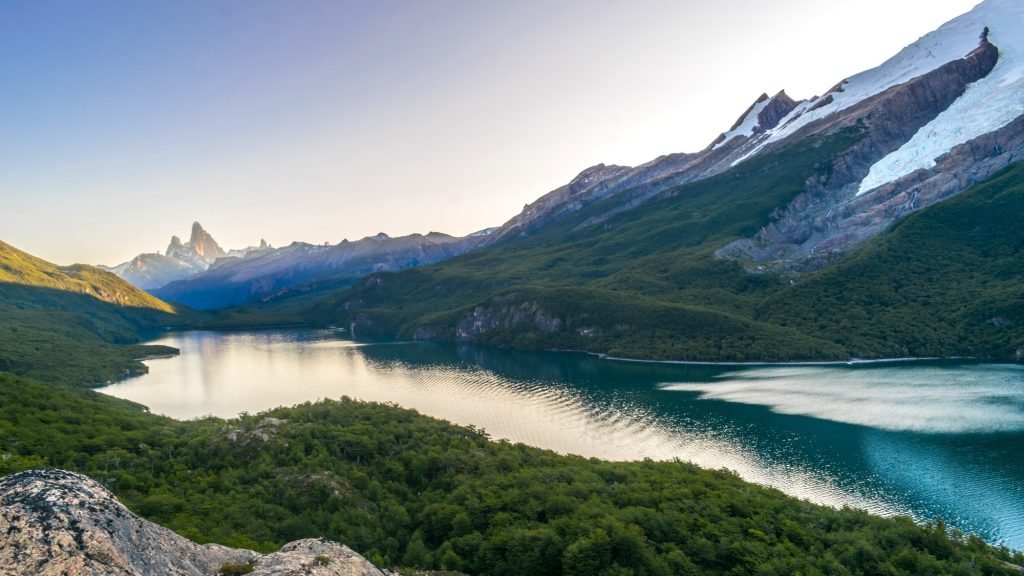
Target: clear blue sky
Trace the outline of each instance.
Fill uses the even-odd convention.
[[[260,1],[8,0],[0,4],[0,239],[58,263],[119,263],[140,252],[162,250],[172,234],[187,235],[192,220],[199,220],[225,247],[242,247],[265,238],[276,246],[296,240],[331,243],[384,231],[392,235],[435,230],[460,235],[505,221],[530,202],[596,162],[637,165],[664,153],[701,150],[761,93],[785,89],[797,99],[821,93],[838,80],[876,64],[974,4],[974,0],[780,0],[776,2],[655,0],[474,1],[470,0]]]

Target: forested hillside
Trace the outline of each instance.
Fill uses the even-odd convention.
[[[48,381],[79,385],[93,385],[146,369],[137,359],[147,356],[176,352],[168,347],[139,345],[141,335],[170,327],[185,325],[198,317],[193,312],[175,308],[135,288],[112,274],[90,266],[78,265],[61,267],[39,259],[0,241],[0,371],[20,375],[44,378]]]
[[[814,360],[916,356],[965,356],[1013,360],[1024,345],[1024,285],[1020,281],[1020,252],[1024,239],[1018,222],[1024,221],[1024,166],[1017,164],[954,198],[913,215],[851,254],[822,259],[820,270],[800,273],[772,272],[753,264],[715,257],[714,250],[772,220],[771,208],[806,179],[827,176],[829,154],[848,143],[840,137],[803,149],[757,158],[726,174],[673,190],[671,194],[595,226],[585,226],[587,214],[545,233],[419,270],[372,276],[353,289],[321,300],[299,315],[307,320],[348,325],[358,336],[463,339],[512,347],[577,349],[638,358],[686,360]]]

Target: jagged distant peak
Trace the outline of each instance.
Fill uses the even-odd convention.
[[[179,236],[173,234],[165,251],[139,255],[127,262],[111,267],[104,267],[136,286],[148,290],[159,288],[167,284],[205,271],[222,258],[245,258],[274,252],[274,247],[261,238],[259,247],[251,246],[241,249],[224,250],[207,230],[197,220],[192,224],[188,242],[183,242]]]
[[[195,242],[203,240],[210,237],[209,233],[206,231],[198,221],[194,221],[192,225],[191,230],[190,242],[196,243]]]
[[[799,104],[787,95],[784,89],[769,98],[768,93],[762,93],[739,117],[733,125],[730,130],[720,135],[711,143],[710,148],[715,149],[720,147],[730,140],[739,136],[750,137],[763,133],[776,127],[780,121]]]
[[[219,258],[228,255],[197,220],[192,225],[189,242],[183,244],[178,236],[172,236],[171,240],[165,253],[166,256],[186,261],[200,260],[208,264]]]
[[[189,244],[194,252],[201,257],[207,260],[213,260],[226,254],[216,241],[202,226],[198,221],[193,222]]]

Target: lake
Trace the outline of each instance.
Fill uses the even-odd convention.
[[[346,339],[345,333],[326,329],[221,333],[202,331],[170,334],[154,342],[180,348],[179,357],[146,361],[151,373],[103,388],[105,393],[144,404],[154,412],[181,419],[213,415],[225,418],[318,399],[346,396],[367,401],[390,402],[459,424],[483,427],[491,436],[567,453],[617,460],[681,458],[709,468],[729,468],[748,480],[775,487],[791,495],[834,506],[850,505],[884,515],[906,514],[922,520],[942,517],[949,525],[1024,550],[1024,366],[952,362],[810,366],[708,366],[614,361],[576,353],[503,351],[465,344],[421,343],[363,344]]]

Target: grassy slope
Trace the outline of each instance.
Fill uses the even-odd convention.
[[[176,312],[172,306],[155,298],[123,281],[113,274],[88,265],[58,266],[19,250],[10,245],[0,241],[0,283],[37,287],[87,295],[106,303],[126,307],[157,311],[170,314]]]
[[[713,259],[713,251],[734,239],[749,236],[770,220],[772,211],[801,192],[808,177],[828,175],[830,159],[857,139],[857,131],[850,130],[824,141],[805,142],[785,152],[758,157],[722,175],[677,188],[668,194],[596,226],[577,227],[606,208],[602,202],[538,235],[420,269],[371,277],[352,291],[324,299],[303,315],[307,318],[346,325],[355,321],[360,334],[409,336],[424,328],[440,337],[455,338],[457,322],[476,307],[500,314],[509,308],[540,308],[547,316],[558,315],[559,327],[538,327],[532,319],[497,328],[478,339],[492,344],[582,349],[643,358],[710,358],[730,360],[840,358],[846,351],[829,341],[807,337],[795,330],[756,321],[753,315],[760,300],[788,285],[783,277],[748,274],[738,263]]]
[[[1024,166],[1017,165],[953,199],[918,213],[828,268],[801,276],[795,284],[776,274],[750,274],[735,262],[714,259],[713,251],[736,238],[749,235],[771,220],[770,212],[797,193],[808,176],[828,174],[827,157],[849,143],[849,135],[818,146],[761,158],[718,177],[677,188],[672,196],[643,205],[596,228],[573,229],[600,208],[594,208],[543,234],[418,270],[372,276],[349,292],[327,296],[300,315],[308,320],[357,326],[357,333],[370,337],[425,334],[440,338],[460,338],[455,328],[475,310],[486,320],[499,318],[498,326],[473,337],[483,343],[518,347],[583,349],[639,358],[727,360],[776,360],[870,358],[901,356],[961,355],[1010,360],[1024,343],[1024,309],[1019,269],[1022,239],[1019,223],[1024,221]]]
[[[136,359],[149,355],[172,353],[173,348],[138,345],[140,334],[167,326],[179,326],[197,318],[192,312],[175,308],[133,287],[110,273],[88,266],[78,265],[61,267],[32,256],[0,241],[0,370],[26,376],[45,377],[48,381],[79,384],[103,382],[145,369]]]

